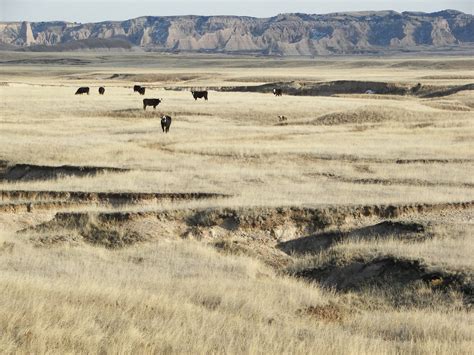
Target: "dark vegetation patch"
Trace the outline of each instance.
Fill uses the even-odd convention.
[[[418,60],[415,59],[411,60],[405,60],[395,63],[390,66],[392,68],[400,68],[423,69],[438,70],[442,69],[449,70],[471,70],[473,66],[474,61],[471,59],[463,59],[452,61],[448,61],[430,60],[422,59]]]
[[[141,101],[136,105],[141,108],[136,108],[120,109],[98,112],[93,112],[87,113],[87,115],[96,116],[110,117],[115,118],[161,118],[163,113],[158,110],[152,110],[144,111],[142,105]]]
[[[388,179],[378,178],[360,178],[348,177],[331,173],[325,173],[309,173],[304,175],[309,177],[318,176],[325,177],[329,179],[350,183],[357,184],[389,185],[396,185],[419,186],[430,186],[434,187],[439,186],[453,187],[457,187],[474,188],[474,183],[462,182],[436,181],[432,181],[417,179],[404,179],[392,178]]]
[[[75,58],[33,58],[29,59],[24,59],[10,60],[1,62],[2,65],[86,65],[92,63],[91,61],[83,59]]]
[[[440,164],[457,163],[459,164],[470,163],[474,162],[474,160],[468,159],[440,159],[428,158],[426,159],[399,159],[395,160],[396,165],[397,164],[435,164],[439,163]]]
[[[128,170],[125,169],[110,167],[75,166],[68,165],[56,166],[48,166],[28,164],[14,164],[10,165],[7,161],[0,165],[0,180],[9,181],[25,181],[40,180],[55,179],[60,177],[75,176],[81,177],[86,176],[92,176],[107,172],[124,172]]]
[[[294,276],[321,283],[321,285],[341,291],[360,291],[373,287],[383,288],[388,287],[406,287],[420,282],[436,290],[444,292],[458,291],[463,294],[466,305],[472,305],[474,301],[474,284],[468,275],[446,271],[435,271],[430,269],[417,260],[402,259],[391,256],[384,256],[371,259],[357,258],[342,261],[336,254],[334,258],[317,267],[302,270],[295,272]]]
[[[162,111],[151,109],[144,111],[142,105],[141,100],[139,104],[140,108],[136,108],[120,109],[104,111],[97,112],[95,111],[85,112],[84,115],[88,117],[92,117],[99,116],[103,117],[120,118],[130,118],[134,119],[139,118],[157,118],[161,119],[164,113]],[[214,115],[210,113],[187,111],[166,111],[172,117],[183,116],[192,116],[211,117]]]
[[[428,75],[420,77],[419,78],[419,79],[426,80],[470,80],[470,79],[474,80],[474,75],[464,74],[441,74],[439,75]]]
[[[356,163],[390,164],[462,164],[466,164],[474,163],[474,159],[466,158],[451,158],[447,159],[433,158],[427,158],[389,159],[383,159],[375,157],[362,157],[354,155],[346,154],[311,154],[307,153],[298,155],[303,158],[302,159],[310,161],[336,161]]]

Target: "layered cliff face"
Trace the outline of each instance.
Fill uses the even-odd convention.
[[[62,22],[18,23],[0,23],[0,44],[27,47],[36,45],[45,46],[54,46],[75,41],[95,39],[120,39],[149,50],[186,51],[204,51],[220,53],[255,53],[277,55],[314,55],[376,53],[384,50],[442,48],[474,43],[474,16],[451,10],[428,14],[411,12],[397,13],[392,11],[376,12],[341,13],[324,15],[284,14],[269,18],[259,18],[228,16],[214,16],[142,17],[121,22],[107,22],[83,24]]]

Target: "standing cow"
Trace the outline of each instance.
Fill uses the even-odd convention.
[[[140,89],[138,91],[140,95],[145,95],[145,87],[140,87]]]
[[[168,133],[171,123],[172,120],[170,116],[164,115],[163,115],[161,119],[161,126],[164,133]]]
[[[105,88],[103,87],[99,87],[98,91],[100,95],[104,95],[105,91]]]
[[[143,109],[146,110],[146,107],[149,106],[153,106],[153,107],[155,110],[157,105],[158,106],[162,101],[162,99],[157,99],[154,98],[150,99],[143,99]]]
[[[199,98],[204,98],[207,102],[208,98],[208,91],[191,91],[192,95],[195,100],[195,101]]]
[[[89,91],[90,91],[89,87],[81,87],[79,88],[78,88],[75,94],[76,95],[81,95],[85,93],[88,95],[89,95]]]
[[[282,96],[282,89],[274,88],[273,90],[273,94],[276,96]]]
[[[141,87],[140,85],[134,85],[133,90],[135,92],[139,92],[139,91]]]

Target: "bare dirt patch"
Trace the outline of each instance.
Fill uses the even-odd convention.
[[[150,204],[162,202],[170,202],[211,199],[231,197],[229,195],[214,193],[157,193],[135,192],[92,192],[70,191],[39,191],[17,190],[4,190],[0,192],[1,201],[0,206],[0,212],[19,213],[24,212],[47,211],[61,210],[79,207],[98,206],[110,206],[115,207]]]
[[[464,85],[461,85],[453,86],[442,88],[433,88],[427,92],[426,91],[428,90],[425,90],[421,91],[419,96],[423,98],[431,98],[442,97],[452,95],[462,91],[474,90],[474,84],[468,84]]]
[[[32,232],[40,233],[39,241],[44,240],[52,242],[77,240],[77,237],[80,237],[86,242],[108,248],[118,248],[144,241],[146,239],[142,234],[124,227],[119,220],[115,220],[112,224],[111,221],[88,214],[81,213],[79,214],[57,214],[53,220],[39,225],[32,229],[25,229],[19,233]],[[59,234],[62,238],[56,238]]]
[[[289,253],[315,250],[326,248],[336,241],[346,238],[370,238],[376,235],[398,235],[402,238],[416,240],[424,230],[425,226],[417,224],[404,224],[400,222],[384,222],[380,224],[357,229],[345,234],[340,232],[324,233],[324,231],[332,228],[339,229],[356,221],[374,218],[392,218],[423,213],[468,209],[474,207],[474,202],[429,204],[391,206],[348,206],[321,208],[246,208],[233,209],[226,208],[148,211],[144,212],[115,212],[87,213],[65,212],[57,213],[53,219],[45,223],[28,229],[32,233],[56,232],[65,229],[71,232],[78,230],[86,230],[92,220],[103,226],[113,226],[123,230],[132,225],[141,228],[151,221],[159,222],[161,226],[172,225],[178,228],[173,232],[178,236],[200,240],[218,241],[233,236],[237,238],[237,243],[222,242],[220,249],[230,251],[252,250],[256,244],[246,244],[245,240],[276,246],[280,242],[279,249]],[[287,243],[280,243],[291,239],[297,240]]]
[[[324,305],[310,306],[306,308],[297,310],[297,314],[301,316],[308,316],[315,319],[315,320],[327,322],[342,322],[347,315],[341,307],[337,305],[330,304],[328,305]]]
[[[197,210],[187,216],[187,225],[201,227],[219,226],[233,230],[240,229],[258,229],[276,232],[277,228],[283,226],[288,227],[290,224],[298,230],[312,233],[319,232],[323,229],[332,226],[341,226],[352,220],[375,217],[380,218],[396,218],[406,215],[416,215],[422,213],[456,210],[470,209],[474,207],[474,200],[465,202],[422,204],[392,205],[341,206],[335,207],[310,208],[298,207],[264,208],[259,207],[234,209],[215,209]]]
[[[350,239],[356,239],[360,240],[365,239],[371,239],[393,237],[414,242],[423,240],[429,236],[425,233],[426,226],[419,223],[387,220],[376,224],[350,230],[351,231],[338,231],[318,233],[312,235],[283,242],[278,244],[277,247],[286,253],[291,255],[296,254],[302,255],[309,254],[317,254],[338,242]]]

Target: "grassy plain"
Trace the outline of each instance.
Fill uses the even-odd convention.
[[[304,82],[344,80],[373,81],[444,88],[474,82],[474,60],[465,57],[285,59],[144,54],[80,53],[45,54],[4,52],[0,54],[0,158],[4,166],[0,212],[0,348],[7,353],[278,353],[469,354],[474,347],[473,284],[473,255],[474,145],[474,93],[471,89],[433,99],[412,95],[372,95],[349,93],[330,96],[274,96],[270,93],[222,92],[221,87],[293,81]],[[125,203],[112,203],[98,197],[74,201],[53,194],[61,191],[100,193],[179,193],[202,192],[230,195],[224,198],[168,200],[125,197]],[[46,166],[99,167],[99,174],[44,177],[40,171],[35,178],[8,177],[9,168],[21,164],[33,174]],[[146,96],[164,99],[157,109],[142,110],[141,96],[131,90],[134,83],[147,86]],[[190,88],[210,88],[209,101],[193,101]],[[161,132],[159,117],[165,113],[173,118],[169,135]],[[91,95],[74,96],[78,86],[91,86]],[[398,208],[396,215],[379,212],[388,205]],[[354,213],[356,206],[367,206],[367,213]],[[99,85],[107,88],[104,97],[96,93]],[[22,198],[14,197],[17,190],[25,192]],[[279,122],[278,115],[287,116],[287,121]],[[105,168],[127,169],[120,173]]]

